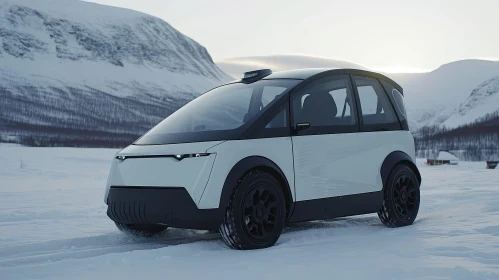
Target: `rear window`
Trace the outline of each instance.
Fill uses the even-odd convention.
[[[381,82],[387,93],[392,102],[398,117],[402,124],[407,123],[407,115],[404,101],[404,97],[402,93],[391,84],[387,82],[382,80]]]

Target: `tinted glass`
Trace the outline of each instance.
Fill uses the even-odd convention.
[[[292,80],[263,80],[250,84],[235,83],[216,88],[200,96],[175,112],[149,131],[133,144],[141,145],[175,143],[198,141],[225,140],[228,135],[240,128],[245,124],[256,119],[286,92],[300,81]]]
[[[265,86],[263,89],[261,100],[262,100],[262,106],[266,106],[280,96],[280,94],[284,92],[286,89],[285,87],[271,86]]]
[[[358,92],[361,112],[363,120],[363,125],[370,130],[383,130],[400,129],[400,125],[393,111],[393,109],[383,89],[377,80],[372,78],[360,76],[354,76],[353,79]]]
[[[391,98],[398,115],[401,121],[406,119],[406,113],[404,99],[403,94],[400,92],[389,83],[384,81],[382,81],[382,83],[385,89],[389,94],[390,99]]]
[[[300,123],[310,123],[311,127],[299,134],[321,134],[349,132],[357,131],[356,116],[352,90],[348,76],[343,75],[341,76],[336,75],[316,80],[305,86],[292,95],[293,113],[293,125]]]
[[[288,109],[284,108],[264,127],[267,128],[283,128],[288,127],[287,112],[287,110]]]

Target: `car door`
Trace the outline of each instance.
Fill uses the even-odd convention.
[[[331,75],[326,77],[313,80],[293,92],[290,98],[293,133],[292,137],[295,178],[296,201],[302,201],[333,197],[366,192],[370,189],[366,181],[362,179],[364,175],[362,169],[357,168],[359,161],[365,160],[358,153],[360,148],[365,142],[359,134],[359,127],[354,95],[349,75]]]

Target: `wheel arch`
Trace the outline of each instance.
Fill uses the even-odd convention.
[[[419,185],[421,185],[421,179],[422,181],[421,175],[416,165],[410,156],[405,153],[401,151],[394,151],[387,156],[382,163],[380,172],[383,185],[383,189],[393,168],[399,164],[405,164],[413,170],[417,177]]]
[[[261,156],[250,156],[242,159],[234,165],[228,174],[224,183],[220,199],[220,208],[224,209],[228,204],[233,190],[237,185],[240,179],[244,177],[244,175],[253,170],[261,170],[267,172],[276,178],[280,182],[286,201],[286,210],[287,218],[290,217],[294,207],[293,197],[291,192],[291,188],[285,175],[279,167],[279,166],[269,159]]]

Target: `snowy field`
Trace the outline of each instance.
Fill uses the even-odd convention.
[[[172,230],[152,239],[128,237],[118,231],[106,215],[106,207],[103,202],[104,187],[114,149],[30,148],[0,144],[0,279],[279,279],[499,279],[499,170],[487,170],[484,163],[463,162],[456,166],[425,166],[422,160],[418,162],[423,178],[420,214],[413,226],[395,229],[385,228],[375,215],[298,224],[286,229],[275,247],[256,251],[235,251],[228,249],[218,235],[202,231]]]

